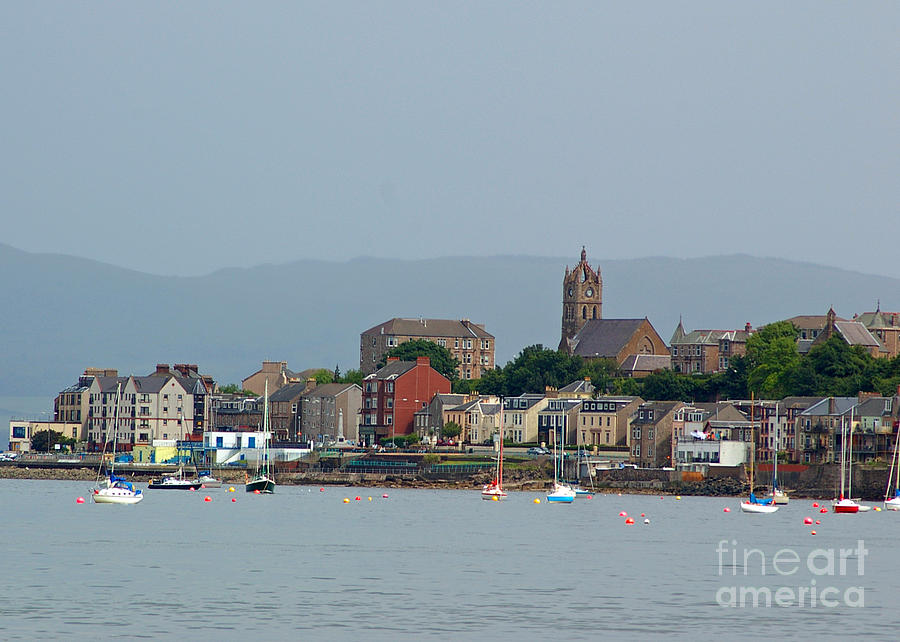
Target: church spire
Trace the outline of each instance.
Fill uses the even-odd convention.
[[[584,262],[586,261],[586,251],[585,246],[582,247],[581,256],[581,261]]]

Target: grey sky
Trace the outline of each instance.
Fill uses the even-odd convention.
[[[414,2],[9,2],[0,4],[0,134],[1,241],[26,250],[68,253],[162,274],[200,274],[221,267],[315,258],[343,260],[362,255],[418,258],[453,255],[527,254],[575,257],[584,242],[594,260],[655,255],[692,256],[738,252],[810,261],[900,277],[897,259],[900,85],[900,2],[781,2]]]

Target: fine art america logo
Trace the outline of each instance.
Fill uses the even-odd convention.
[[[863,586],[848,585],[864,575],[865,559],[869,552],[865,547],[863,540],[858,540],[855,548],[819,548],[802,555],[792,548],[782,548],[769,557],[759,548],[738,547],[737,540],[722,540],[717,544],[718,572],[719,577],[753,577],[767,584],[766,577],[778,578],[778,583],[785,582],[780,586],[754,586],[741,583],[736,579],[734,584],[723,585],[716,592],[716,603],[724,607],[792,607],[807,608],[864,607],[865,593]]]

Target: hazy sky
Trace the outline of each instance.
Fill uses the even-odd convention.
[[[0,207],[3,222],[0,241],[23,249],[74,254],[160,274],[200,274],[221,267],[315,258],[343,260],[363,255],[393,257],[513,254],[577,257],[583,242],[594,260],[659,255],[689,257],[738,252],[803,260],[900,277],[896,248],[900,222],[900,2],[422,2],[7,2],[0,4]]]

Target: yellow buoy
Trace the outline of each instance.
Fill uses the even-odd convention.
[[[681,500],[681,496],[676,496],[675,499],[677,500]]]
[[[372,501],[372,497],[370,496],[366,499],[368,499],[368,501]]]
[[[229,492],[235,492],[235,488],[233,486],[228,488]]]
[[[535,498],[533,501],[534,504],[540,504],[541,502],[542,501],[538,498]]]
[[[344,498],[343,501],[343,503],[348,503],[350,502],[349,498]]]
[[[492,496],[492,501],[497,501],[500,499],[496,496]]]

